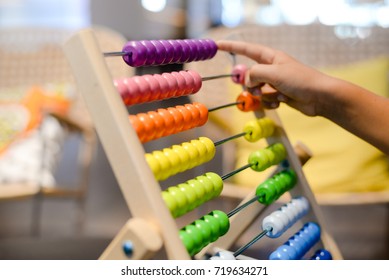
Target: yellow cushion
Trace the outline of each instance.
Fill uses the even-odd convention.
[[[312,150],[313,156],[304,167],[304,171],[313,191],[318,193],[333,192],[350,192],[377,191],[389,189],[389,169],[388,158],[377,149],[326,119],[318,117],[311,118],[283,104],[277,111],[282,121],[292,145],[297,141],[301,141]],[[388,74],[389,70],[389,59],[381,57],[335,68],[321,70],[331,75],[352,82],[383,96],[389,96]],[[235,183],[251,186],[256,186],[263,179],[264,175],[253,172],[242,172],[234,176]],[[258,144],[254,145],[243,140],[238,141],[237,166],[245,165],[249,154],[252,150],[258,148]],[[238,133],[246,121],[253,117],[249,114],[243,114],[239,112],[235,117],[233,126]]]

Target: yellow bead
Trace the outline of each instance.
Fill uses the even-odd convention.
[[[185,150],[188,155],[189,160],[188,161],[188,168],[191,168],[198,165],[197,162],[198,162],[199,152],[192,144],[188,142],[185,142],[181,144],[182,146]]]
[[[161,168],[159,171],[159,172],[154,173],[155,176],[157,180],[163,180],[169,177],[170,175],[170,171],[171,165],[169,160],[164,154],[162,151],[155,151],[151,153],[159,163],[159,164]]]
[[[179,172],[182,172],[188,170],[190,162],[190,158],[189,155],[183,147],[179,145],[173,145],[172,148],[176,153],[179,157],[180,159]]]
[[[206,137],[200,137],[199,140],[201,142],[206,146],[208,153],[207,152],[207,157],[205,161],[207,161],[211,160],[214,156],[216,152],[216,149],[214,144],[212,140]]]
[[[160,172],[161,168],[161,167],[157,159],[151,154],[147,153],[146,155],[145,153],[145,158],[150,168],[154,175]]]
[[[242,131],[246,133],[244,137],[247,141],[251,142],[255,142],[259,140],[259,139],[263,137],[263,130],[257,120],[251,120],[245,124],[245,125]]]
[[[203,143],[198,140],[192,140],[190,143],[198,150],[199,154],[199,158],[205,158],[208,152],[207,147],[203,144],[205,143]]]
[[[265,117],[266,118],[259,119],[261,127],[264,129],[264,136],[262,137],[269,137],[273,135],[275,130],[275,124],[272,119]]]
[[[177,153],[174,149],[170,148],[166,148],[162,150],[165,156],[166,156],[169,161],[171,165],[170,170],[170,174],[173,175],[178,173],[180,169],[181,162],[179,157]]]

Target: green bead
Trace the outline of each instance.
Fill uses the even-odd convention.
[[[209,172],[205,174],[207,178],[211,180],[213,184],[214,190],[213,188],[213,193],[212,198],[218,197],[221,193],[223,189],[223,181],[221,177],[217,174],[212,172]]]
[[[287,154],[284,145],[281,143],[275,143],[270,146],[269,145],[269,149],[273,151],[275,153],[277,162],[278,163],[285,159]]]
[[[201,184],[205,191],[204,200],[202,201],[209,201],[212,197],[213,190],[214,188],[213,184],[211,180],[205,176],[199,176],[195,178],[201,183]]]
[[[215,217],[217,219],[220,226],[219,235],[219,237],[222,236],[228,232],[230,225],[229,219],[227,215],[223,212],[219,210],[215,210],[211,212],[211,215]]]
[[[257,187],[256,191],[256,195],[259,196],[258,201],[263,204],[268,205],[272,203],[276,198],[276,190],[275,186],[274,181],[269,179],[270,180],[267,180]]]
[[[252,169],[256,171],[262,171],[266,169],[269,165],[269,160],[264,150],[257,150],[259,151],[252,152],[249,156],[248,162],[251,166]]]
[[[217,240],[219,238],[220,226],[217,219],[212,215],[210,214],[206,215],[205,215],[200,219],[203,219],[208,225],[211,231],[211,234],[210,241],[213,242]]]
[[[270,166],[278,163],[277,160],[276,154],[271,149],[267,148],[263,150],[263,154],[266,155],[266,156],[268,160],[268,164],[266,168],[270,167]]]
[[[176,201],[172,195],[167,191],[163,191],[162,193],[162,197],[165,203],[173,217],[176,217],[176,213],[177,209],[178,206]]]
[[[196,202],[197,198],[197,196],[195,192],[188,184],[184,183],[182,183],[177,186],[182,192],[186,197],[187,201],[187,204],[185,208],[185,212],[181,214],[184,214],[194,209],[195,208],[194,206]]]
[[[188,185],[196,192],[197,199],[195,203],[195,207],[197,207],[206,201],[204,200],[206,195],[205,190],[201,183],[196,179],[192,179],[187,181]]]
[[[195,244],[193,239],[191,238],[190,234],[189,234],[184,230],[186,229],[181,229],[179,232],[179,236],[184,245],[184,246],[189,254],[190,256],[194,255]]]
[[[212,234],[210,227],[208,225],[204,220],[200,219],[194,222],[195,225],[201,232],[203,240],[202,247],[204,247],[210,243],[211,242],[211,238]]]
[[[175,200],[177,204],[177,210],[175,211],[176,215],[175,218],[183,214],[181,213],[185,213],[187,205],[187,200],[186,195],[176,186],[172,186],[174,187],[169,187],[167,190]]]
[[[199,252],[204,246],[203,247],[203,242],[204,242],[201,230],[199,229],[192,223],[193,224],[188,225],[185,227],[185,231],[189,234],[192,239],[194,243],[193,254],[195,254]]]

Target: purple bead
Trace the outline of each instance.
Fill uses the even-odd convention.
[[[197,41],[197,43],[199,51],[199,56],[198,60],[205,60],[210,56],[210,52],[207,46],[206,42],[203,42],[205,41],[201,39]]]
[[[179,63],[182,55],[182,52],[180,43],[177,42],[177,40],[168,40],[167,42],[173,47],[174,51],[173,54],[174,52],[173,58],[171,63]]]
[[[165,59],[164,64],[167,64],[172,63],[173,59],[174,59],[175,51],[174,47],[168,42],[170,41],[164,40],[160,40],[161,44],[165,47],[166,51],[166,55]]]
[[[166,59],[166,49],[162,44],[160,41],[156,40],[151,40],[150,42],[155,46],[156,50],[156,57],[154,65],[162,65]]]
[[[205,43],[206,42],[208,50],[209,50],[209,57],[208,55],[207,59],[211,59],[212,58],[216,55],[217,51],[217,49],[218,49],[216,44],[213,40],[209,39],[204,39]]]
[[[194,41],[195,40],[187,39],[186,39],[182,41],[189,45],[190,53],[187,63],[188,62],[196,61],[196,60],[198,56],[198,50],[197,46]]]
[[[129,65],[133,67],[137,67],[142,66],[146,63],[147,57],[147,51],[146,47],[141,44],[140,42],[136,41],[128,41],[124,46],[122,50],[122,51],[130,54],[123,56],[123,60]]]
[[[185,63],[189,61],[190,53],[191,50],[189,45],[183,40],[178,40],[175,42],[179,43],[180,47],[181,57],[179,62],[181,63]]]
[[[140,41],[140,43],[147,48],[147,52],[146,61],[146,65],[152,65],[155,63],[156,57],[156,49],[154,45],[149,41],[145,40]]]

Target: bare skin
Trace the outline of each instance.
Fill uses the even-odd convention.
[[[217,41],[219,50],[225,51],[246,56],[258,63],[251,67],[246,74],[246,87],[262,87],[264,105],[268,108],[277,108],[281,101],[309,116],[321,116],[330,120],[373,145],[385,153],[389,155],[389,99],[377,95],[356,85],[324,74],[299,62],[281,51],[275,50],[262,45],[235,41]]]

